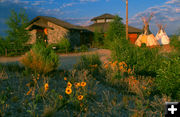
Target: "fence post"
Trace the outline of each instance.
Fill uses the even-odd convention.
[[[5,56],[7,56],[7,48],[5,48]]]

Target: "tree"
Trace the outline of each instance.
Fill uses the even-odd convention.
[[[108,40],[113,41],[115,39],[120,39],[124,38],[122,39],[126,38],[125,27],[123,23],[122,22],[123,19],[121,17],[117,16],[116,16],[113,22],[110,23],[110,27],[107,33],[106,41],[108,38]]]
[[[104,35],[103,35],[102,31],[100,32],[99,33],[97,29],[95,29],[94,35],[93,46],[98,47],[102,45],[103,45],[104,37]]]
[[[11,10],[11,15],[7,21],[6,20],[6,24],[7,24],[9,29],[7,31],[8,36],[6,37],[9,42],[13,42],[15,46],[15,47],[17,50],[19,46],[20,49],[23,45],[25,43],[29,40],[30,36],[28,32],[25,28],[27,27],[28,23],[28,19],[27,15],[26,15],[24,10],[21,10],[18,15],[14,10]]]

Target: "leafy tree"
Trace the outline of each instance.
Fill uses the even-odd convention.
[[[122,20],[124,19],[120,18],[122,17],[116,16],[113,22],[110,23],[110,27],[107,33],[107,39],[111,41],[113,41],[113,40],[118,38],[121,39],[123,38],[123,40],[126,36],[124,23],[123,25]]]
[[[94,33],[94,35],[93,46],[97,47],[98,46],[102,45],[103,43],[104,38],[103,33],[98,32],[97,29],[96,29]]]
[[[11,15],[7,21],[6,22],[7,26],[8,24],[9,29],[7,31],[7,35],[8,33],[7,39],[9,42],[13,42],[16,49],[18,49],[18,47],[21,48],[25,42],[27,42],[30,37],[30,36],[28,32],[25,28],[26,28],[28,23],[28,19],[27,15],[26,15],[24,10],[21,10],[18,15],[18,13],[17,13],[13,10],[11,10]]]

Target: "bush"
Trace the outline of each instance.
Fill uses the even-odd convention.
[[[95,47],[99,47],[103,45],[104,44],[103,40],[104,42],[104,37],[103,32],[99,32],[96,30],[95,30],[92,44],[94,48]]]
[[[88,51],[88,47],[85,45],[81,45],[80,50],[81,52],[85,52]]]
[[[39,43],[35,45],[34,45],[30,51],[31,52],[27,52],[21,59],[21,63],[25,65],[26,67],[31,69],[36,72],[40,73],[45,74],[54,70],[58,67],[59,61],[58,55],[55,54],[52,49],[48,48],[47,48]]]
[[[130,44],[130,42],[128,40],[124,39],[117,39],[113,42],[112,43],[111,49],[112,51],[112,57],[114,60],[123,61],[135,69],[135,73],[140,75],[149,76],[155,77],[156,75],[156,70],[157,70],[160,63],[160,59],[158,53],[158,49],[154,48],[153,49],[147,48],[141,48],[137,47],[134,45]]]
[[[75,69],[80,69],[78,70],[87,69],[91,69],[93,66],[94,64],[94,67],[100,66],[101,64],[101,62],[98,54],[95,54],[91,55],[85,55],[81,56],[81,58],[79,62],[75,65]]]
[[[109,46],[111,45],[111,41],[112,42],[116,39],[125,39],[126,34],[125,33],[125,27],[123,23],[122,22],[123,19],[118,16],[116,16],[113,22],[110,23],[110,28],[108,30],[106,35],[108,36],[105,37],[104,44],[105,48],[109,48]]]
[[[176,35],[172,35],[174,36],[170,37],[170,45],[174,47],[178,50],[179,53],[180,51],[180,40],[178,40],[178,36]]]
[[[68,53],[71,49],[71,45],[68,39],[67,38],[63,38],[57,45],[58,46],[58,50],[56,51],[60,52],[64,52]]]
[[[172,97],[173,98],[179,98],[180,100],[180,77],[179,79],[180,73],[180,57],[178,56],[170,58],[164,58],[161,65],[160,65],[158,70],[157,71],[156,84],[157,88],[161,94],[165,94]]]

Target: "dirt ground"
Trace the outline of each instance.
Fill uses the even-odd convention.
[[[103,62],[109,61],[107,60],[110,58],[111,52],[110,50],[104,49],[99,49],[93,48],[88,51],[89,52],[76,53],[62,54],[58,54],[59,56],[60,61],[60,65],[59,69],[71,70],[73,68],[74,64],[76,64],[80,59],[81,55],[95,54],[96,53],[100,56],[100,60]],[[19,63],[20,65],[19,61],[21,57],[22,56],[17,56],[19,57],[0,57],[0,63]]]

